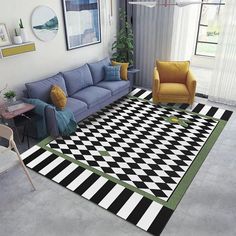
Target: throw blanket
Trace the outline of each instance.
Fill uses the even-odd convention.
[[[77,124],[72,111],[71,111],[67,109],[62,110],[58,110],[53,106],[38,99],[24,99],[25,102],[32,104],[36,106],[34,110],[35,113],[41,117],[41,119],[37,119],[36,123],[37,133],[38,138],[44,138],[48,136],[45,113],[45,108],[49,106],[55,110],[56,119],[60,135],[65,136],[66,136],[76,131]]]

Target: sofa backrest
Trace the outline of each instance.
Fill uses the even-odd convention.
[[[88,63],[88,65],[90,69],[92,75],[93,81],[95,85],[101,81],[105,78],[105,71],[104,66],[109,66],[111,63],[109,58],[108,57],[104,59],[97,62],[92,63]]]
[[[64,92],[66,96],[68,96],[66,87],[65,82],[63,76],[59,73],[49,78],[25,84],[29,98],[32,98],[39,99],[45,102],[50,102],[50,93],[52,85],[58,85]]]
[[[86,64],[82,66],[76,69],[75,69],[68,71],[62,73],[65,80],[65,82],[68,94],[70,96],[84,88],[93,85],[93,81],[91,73],[87,64]]]

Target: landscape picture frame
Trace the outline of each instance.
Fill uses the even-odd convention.
[[[54,10],[50,7],[45,5],[41,5],[37,7],[36,7],[33,12],[31,16],[31,22],[32,30],[36,37],[40,40],[44,42],[47,42],[53,40],[56,36],[58,32],[59,28],[59,24],[57,15]]]
[[[90,0],[86,1],[82,0],[62,0],[63,12],[65,28],[65,33],[67,48],[67,50],[70,50],[83,47],[88,46],[95,44],[101,43],[101,30],[100,7],[100,0]]]
[[[0,23],[0,47],[2,47],[7,46],[12,44],[7,28],[5,23]]]

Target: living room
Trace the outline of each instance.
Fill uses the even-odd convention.
[[[0,5],[0,69],[1,73],[0,98],[0,235],[192,235],[235,235],[236,208],[235,203],[236,189],[235,174],[236,88],[235,77],[236,37],[235,24],[236,1],[230,0],[156,0],[152,1],[100,0],[80,0],[42,1],[13,0]]]

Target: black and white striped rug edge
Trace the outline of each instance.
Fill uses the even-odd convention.
[[[178,104],[170,103],[166,105],[181,109],[186,109],[193,112],[212,117],[218,119],[225,120],[223,121],[228,121],[230,118],[233,112],[228,110],[223,109],[216,107],[210,106],[205,104],[194,102],[195,103],[191,106],[190,106],[187,104]],[[134,88],[129,95],[143,99],[147,100],[152,101],[152,91],[138,88]]]
[[[123,219],[154,235],[160,235],[171,216],[174,211],[165,207],[158,203],[144,197],[143,196],[109,180],[77,165],[38,146],[35,146],[30,149],[21,155],[26,166],[51,180],[89,200],[103,208],[115,214]]]

